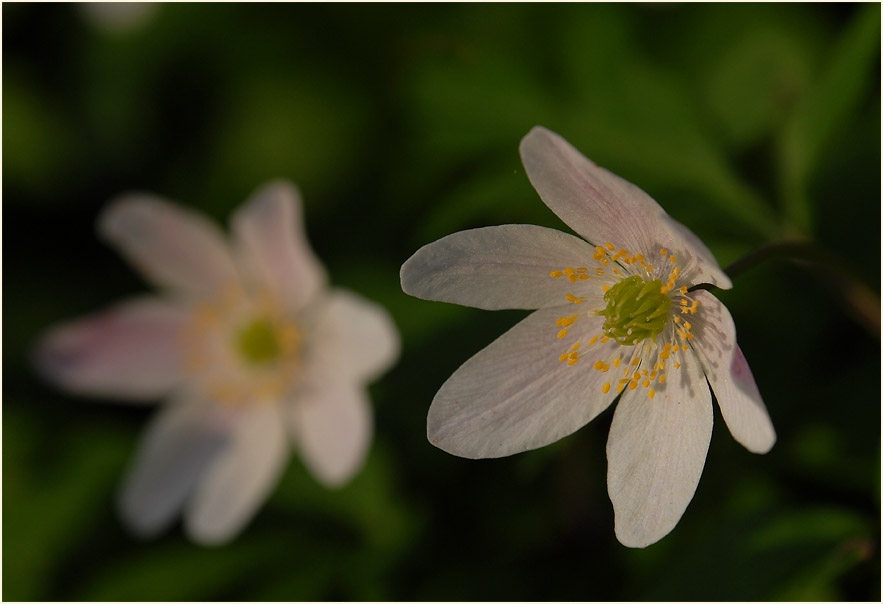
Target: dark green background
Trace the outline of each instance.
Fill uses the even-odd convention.
[[[140,27],[123,33],[98,27],[75,5],[3,5],[3,596],[5,600],[304,599],[706,600],[710,599],[880,599],[880,332],[854,311],[862,299],[879,324],[880,250],[880,5],[531,5],[163,5]],[[838,270],[773,258],[740,275],[723,294],[779,435],[768,455],[751,455],[731,439],[718,412],[702,481],[681,522],[668,537],[643,551],[616,543],[605,481],[605,441],[613,410],[553,446],[501,460],[469,461],[447,455],[425,441],[425,415],[436,389],[461,363],[526,314],[514,311],[488,312],[410,298],[399,290],[398,268],[419,246],[460,229],[507,223],[534,223],[565,229],[534,193],[520,165],[517,142],[536,123],[558,132],[595,160],[642,187],[704,240],[724,267],[761,244],[801,235],[813,241]],[[231,546],[204,549],[187,542],[178,526],[154,542],[138,542],[123,530],[112,507],[116,489],[151,410],[71,398],[37,381],[26,358],[41,329],[146,290],[146,284],[93,235],[95,218],[110,197],[130,189],[152,190],[224,220],[265,179],[290,178],[303,190],[308,235],[335,282],[387,306],[404,337],[400,363],[372,387],[377,435],[364,471],[339,492],[320,488],[296,458],[255,520]]]

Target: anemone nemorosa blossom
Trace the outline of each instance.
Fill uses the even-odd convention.
[[[305,240],[297,191],[287,183],[275,182],[260,189],[232,218],[232,239],[228,244],[222,232],[205,218],[153,196],[127,195],[112,203],[99,219],[98,232],[165,294],[127,301],[102,313],[51,329],[38,346],[36,360],[43,375],[67,391],[117,400],[150,401],[166,396],[169,402],[155,416],[122,489],[120,507],[124,520],[136,533],[148,537],[161,532],[182,511],[189,536],[201,543],[218,543],[230,539],[246,524],[274,487],[294,446],[318,481],[329,487],[345,483],[362,465],[372,436],[372,417],[365,385],[394,362],[399,348],[398,334],[385,310],[347,291],[328,288],[326,274]]]
[[[558,135],[537,126],[521,140],[520,151],[527,175],[546,205],[585,240],[540,226],[510,225],[474,229],[449,235],[418,250],[401,268],[403,291],[417,297],[488,309],[538,309],[462,365],[440,388],[430,407],[427,424],[429,441],[447,452],[467,458],[501,457],[544,446],[574,432],[598,415],[619,396],[608,438],[608,491],[614,507],[616,536],[626,546],[643,547],[662,539],[676,525],[693,496],[704,465],[712,430],[711,386],[732,436],[750,451],[764,454],[775,442],[775,433],[747,363],[736,343],[734,323],[727,309],[708,291],[690,289],[700,283],[729,289],[731,282],[702,243],[639,188],[592,163]]]

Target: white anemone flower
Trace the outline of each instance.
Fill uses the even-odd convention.
[[[776,434],[744,357],[736,343],[734,322],[726,308],[709,292],[692,287],[700,283],[729,289],[731,282],[699,239],[671,217],[641,189],[591,162],[557,134],[537,126],[521,140],[520,151],[527,175],[546,205],[585,240],[552,229],[529,225],[507,225],[457,232],[419,249],[401,268],[403,291],[417,297],[488,309],[538,309],[467,361],[442,386],[429,409],[427,427],[429,441],[449,453],[468,458],[497,458],[541,447],[565,437],[592,420],[619,396],[608,438],[608,492],[614,508],[616,537],[626,546],[644,547],[659,540],[674,528],[694,495],[704,464],[713,428],[711,385],[731,435],[751,452],[765,453],[773,446]]]
[[[102,313],[51,329],[38,346],[36,360],[42,375],[69,392],[118,400],[149,402],[164,397],[169,401],[153,418],[118,500],[123,519],[135,533],[146,537],[158,534],[182,512],[187,532],[197,543],[225,543],[241,530],[276,485],[293,446],[317,480],[328,487],[345,483],[363,466],[374,428],[365,384],[388,368],[398,356],[399,338],[387,311],[351,293],[328,287],[326,273],[310,249],[303,230],[298,192],[286,182],[273,182],[260,189],[232,218],[232,241],[204,217],[151,195],[127,195],[112,203],[99,219],[98,232],[165,294],[127,301]]]

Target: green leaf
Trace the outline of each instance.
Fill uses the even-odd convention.
[[[824,70],[798,106],[782,135],[779,152],[782,172],[781,189],[786,212],[794,226],[806,233],[812,233],[813,217],[807,190],[814,172],[825,156],[825,146],[836,132],[842,129],[859,106],[867,88],[875,79],[869,78],[870,70],[880,57],[880,5],[870,4],[862,7],[833,50],[831,58]]]

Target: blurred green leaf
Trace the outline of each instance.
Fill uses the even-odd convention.
[[[47,443],[41,439],[39,423],[6,406],[12,402],[7,398],[4,402],[3,426],[4,514],[4,544],[14,544],[4,557],[3,572],[5,587],[4,598],[8,600],[31,600],[52,599],[44,577],[56,570],[72,543],[88,535],[90,528],[101,516],[113,497],[126,449],[125,435],[105,429],[94,428],[74,434],[58,443]]]
[[[812,233],[814,220],[808,193],[811,178],[825,155],[825,146],[856,110],[862,101],[865,90],[875,81],[879,84],[879,79],[871,77],[871,69],[880,58],[880,4],[867,4],[861,8],[832,51],[831,56],[824,69],[797,107],[782,134],[779,154],[782,173],[781,188],[786,211],[794,226],[807,234]]]

